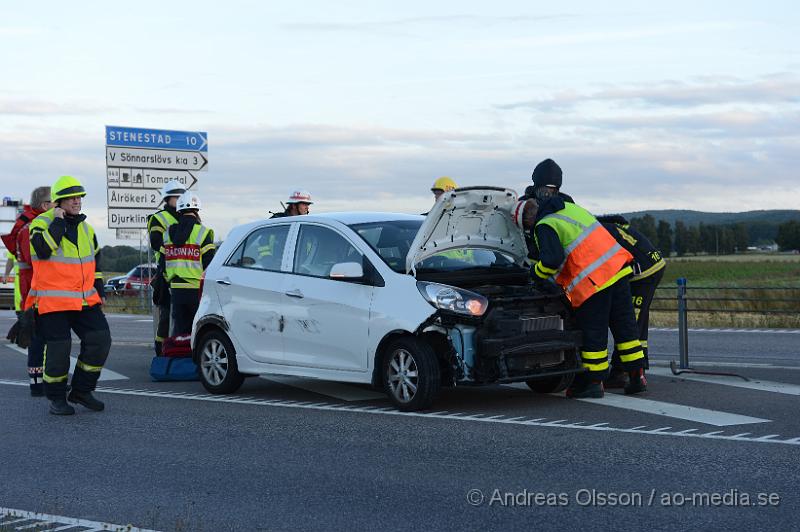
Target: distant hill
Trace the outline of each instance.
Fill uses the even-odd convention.
[[[762,210],[733,213],[717,213],[687,210],[649,210],[626,213],[623,215],[629,218],[642,217],[648,214],[652,216],[657,220],[664,220],[674,226],[675,221],[679,220],[684,222],[687,226],[693,226],[702,223],[708,225],[728,225],[740,223],[753,224],[767,224],[776,226],[788,221],[800,221],[800,210]]]

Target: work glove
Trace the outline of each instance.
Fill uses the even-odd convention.
[[[561,288],[553,282],[549,280],[542,279],[534,274],[533,279],[534,288],[539,292],[546,294],[550,294],[555,295],[561,293]]]

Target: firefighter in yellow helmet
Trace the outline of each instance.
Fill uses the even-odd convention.
[[[430,191],[434,194],[435,200],[438,200],[441,195],[445,192],[454,190],[459,187],[452,178],[445,176],[436,179],[433,184]]]
[[[104,410],[104,404],[92,395],[111,346],[110,330],[101,306],[104,299],[102,275],[97,265],[100,253],[99,246],[93,229],[86,221],[86,216],[81,214],[82,198],[86,193],[80,181],[70,176],[61,176],[51,188],[51,198],[55,206],[36,217],[30,224],[30,244],[33,273],[31,288],[25,301],[25,309],[36,308],[37,332],[45,342],[44,381],[46,395],[50,401],[50,413],[58,415],[72,415],[76,411],[67,401],[80,404],[94,411]],[[81,339],[81,348],[71,383],[72,391],[66,396],[71,346],[71,330]]]

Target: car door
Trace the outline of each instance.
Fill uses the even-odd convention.
[[[363,253],[347,238],[340,232],[320,224],[302,223],[299,227],[298,235],[294,249],[291,274],[287,276],[286,293],[284,341],[285,361],[287,365],[351,371],[366,371],[368,366],[368,339],[370,306],[374,287],[350,281],[331,279],[329,275],[333,264],[344,262],[356,262],[363,264]]]
[[[215,282],[224,316],[238,342],[251,358],[259,362],[280,364],[283,360],[283,307],[288,273],[282,271],[283,257],[291,226],[287,224],[273,224],[255,229],[246,236],[236,250],[216,273],[215,279],[206,279],[206,283]]]

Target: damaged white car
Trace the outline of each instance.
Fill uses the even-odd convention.
[[[263,220],[233,228],[206,272],[201,302],[193,327],[192,344],[204,387],[212,393],[235,393],[247,376],[272,374],[298,376],[355,383],[370,383],[383,388],[398,409],[409,411],[430,407],[442,387],[524,382],[539,393],[563,391],[581,369],[578,347],[580,337],[563,296],[536,292],[531,283],[524,236],[511,219],[518,198],[513,190],[490,187],[471,187],[448,192],[440,198],[428,216],[365,212],[335,213]]]

